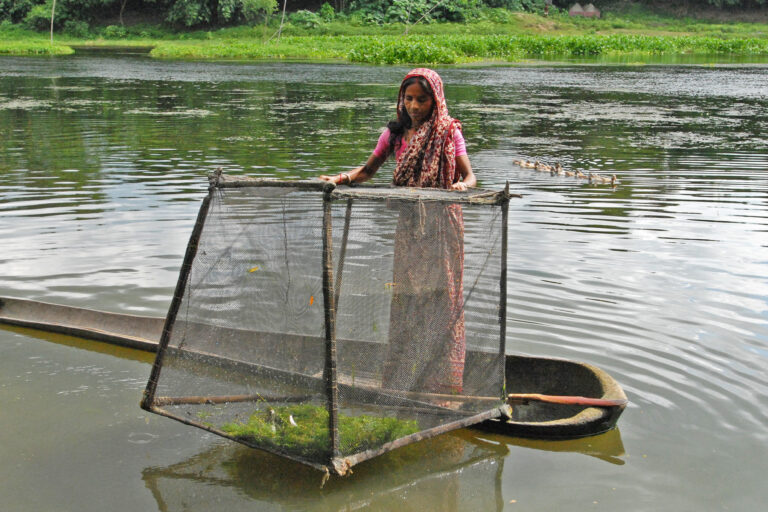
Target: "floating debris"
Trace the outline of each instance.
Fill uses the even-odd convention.
[[[519,167],[533,169],[540,172],[548,172],[553,176],[560,176],[573,177],[581,179],[587,179],[589,183],[600,184],[609,184],[615,187],[619,182],[615,174],[609,177],[593,173],[586,174],[579,170],[565,170],[563,166],[558,162],[553,165],[550,165],[539,161],[517,160],[513,160],[513,163]]]
[[[39,100],[31,98],[17,97],[19,98],[12,99],[5,101],[0,100],[0,110],[29,110],[37,108],[46,108],[51,106],[52,102],[45,100]]]
[[[136,109],[127,110],[123,113],[128,114],[144,115],[165,116],[196,117],[205,117],[215,115],[212,111],[201,109],[187,109],[179,108],[176,110],[170,110],[164,111],[145,108],[138,108]]]

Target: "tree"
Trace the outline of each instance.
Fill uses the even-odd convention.
[[[50,32],[50,38],[51,46],[53,43],[53,37],[54,21],[56,2],[56,0],[53,0],[52,5],[51,13]]]
[[[187,27],[228,24],[254,21],[261,16],[267,17],[277,9],[277,0],[170,0],[170,5],[165,19],[172,24]]]

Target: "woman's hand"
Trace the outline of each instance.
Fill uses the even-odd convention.
[[[345,176],[341,174],[337,175],[321,175],[317,177],[323,181],[327,181],[338,185],[339,184],[346,180]]]
[[[358,167],[347,172],[343,172],[336,175],[322,175],[318,176],[319,179],[333,183],[337,185],[351,185],[355,183],[361,183],[371,178],[386,159],[386,157],[379,157],[372,153],[365,165]]]
[[[476,178],[474,174],[469,160],[467,155],[456,156],[456,167],[462,180],[451,185],[451,190],[465,191],[469,188],[476,186]]]

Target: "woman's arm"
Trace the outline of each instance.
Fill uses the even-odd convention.
[[[371,153],[371,155],[365,164],[354,169],[348,172],[341,173],[337,175],[323,175],[319,176],[320,179],[338,184],[343,184],[361,183],[372,178],[387,158],[381,157]]]
[[[476,178],[474,174],[469,160],[467,155],[456,156],[456,167],[462,179],[456,183],[452,184],[451,189],[463,191],[476,186]]]

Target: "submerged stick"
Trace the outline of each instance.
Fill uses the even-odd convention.
[[[620,407],[624,406],[628,403],[628,399],[610,399],[592,398],[580,396],[566,396],[548,395],[532,393],[522,393],[520,394],[508,394],[507,399],[507,404],[525,404],[531,401],[536,401],[546,403],[569,405],[580,405],[592,407]]]
[[[400,390],[388,388],[378,388],[373,386],[361,385],[355,386],[347,386],[351,389],[360,388],[365,390],[376,391],[386,395],[416,399],[438,400],[443,401],[465,402],[470,401],[493,402],[498,402],[502,399],[498,397],[486,396],[478,396],[451,394],[446,394],[423,392]]]
[[[155,398],[153,405],[159,406],[174,405],[193,405],[216,404],[256,401],[277,402],[284,402],[288,403],[309,401],[312,397],[311,395],[295,396],[296,395],[282,396],[274,396],[258,394],[252,394],[248,395],[234,395],[212,396],[196,396],[168,397],[164,396]]]

